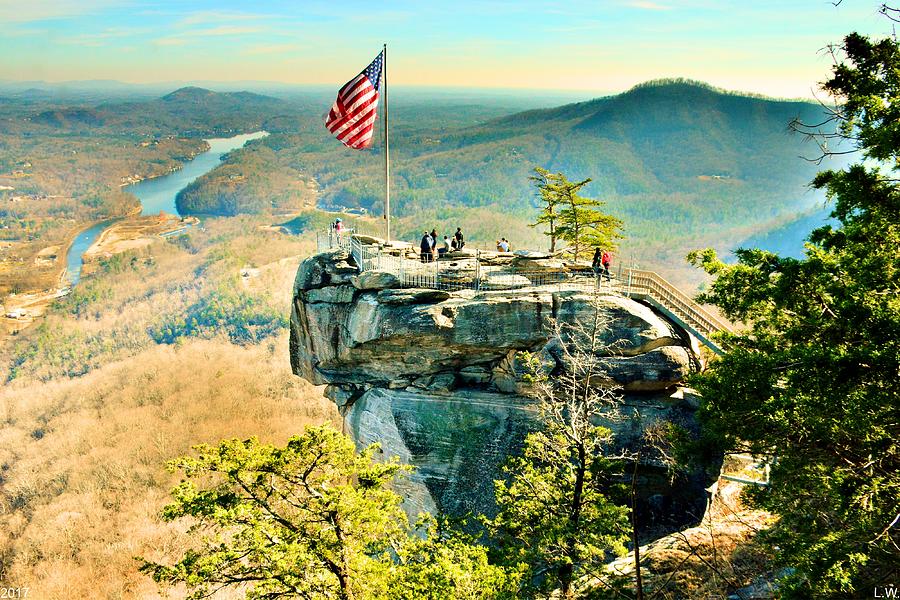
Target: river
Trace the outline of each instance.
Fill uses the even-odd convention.
[[[226,138],[207,139],[211,149],[198,155],[181,169],[164,176],[141,181],[123,188],[124,191],[132,193],[141,201],[143,215],[157,214],[161,211],[171,214],[178,214],[175,200],[178,193],[197,178],[218,166],[223,155],[242,146],[248,141],[266,136],[268,132],[258,132]]]
[[[209,150],[198,155],[179,170],[166,175],[141,181],[123,188],[127,192],[134,194],[141,201],[142,215],[157,214],[161,211],[171,214],[179,214],[176,205],[176,197],[179,192],[196,179],[219,165],[224,154],[241,147],[248,141],[266,136],[267,132],[261,131],[253,133],[239,135],[229,138],[214,138],[206,140],[210,146]],[[66,260],[68,281],[73,286],[79,282],[82,264],[81,256],[113,221],[107,221],[92,226],[78,234],[68,250]]]

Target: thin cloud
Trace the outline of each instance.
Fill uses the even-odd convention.
[[[153,43],[158,46],[183,46],[195,39],[200,38],[235,37],[267,32],[268,28],[257,26],[222,25],[217,27],[204,28],[196,29],[180,32],[176,34],[156,39]]]
[[[304,47],[297,43],[282,43],[278,44],[260,44],[247,47],[243,49],[241,53],[247,55],[256,55],[275,54],[295,52],[302,50]]]
[[[231,36],[236,36],[262,32],[267,31],[267,28],[256,26],[245,26],[224,25],[216,27],[192,30],[180,35],[187,37],[194,36],[208,37]]]
[[[222,10],[213,10],[209,11],[197,11],[188,14],[178,21],[177,25],[187,27],[195,25],[203,25],[219,23],[240,22],[251,20],[256,20],[276,18],[278,16],[261,14]]]
[[[123,4],[114,0],[32,0],[28,2],[0,1],[0,23],[22,23],[67,18],[99,12],[110,7],[120,6]]]
[[[44,37],[49,34],[49,29],[22,28],[18,29],[14,27],[4,30],[4,36],[9,38],[28,37],[36,37],[40,36]]]
[[[632,2],[628,3],[628,6],[644,10],[659,11],[667,11],[672,9],[672,7],[645,0],[637,0]]]
[[[178,37],[163,37],[165,38],[160,38],[153,41],[154,45],[167,47],[174,46],[182,46],[186,44],[186,40],[182,38]]]
[[[145,33],[152,30],[145,28],[108,28],[100,32],[79,34],[61,39],[60,43],[94,47],[99,47],[107,45],[107,42],[117,39],[128,38]]]

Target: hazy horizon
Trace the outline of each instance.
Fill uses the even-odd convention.
[[[779,98],[811,98],[831,68],[831,57],[822,49],[841,40],[850,22],[863,34],[890,34],[890,24],[873,4],[816,2],[713,3],[703,0],[673,2],[637,0],[571,1],[550,8],[532,1],[512,3],[463,0],[422,5],[405,0],[386,7],[355,1],[346,2],[338,15],[328,3],[310,0],[299,5],[278,1],[263,2],[248,10],[235,0],[180,2],[134,0],[123,4],[109,0],[38,0],[23,6],[0,2],[0,52],[10,59],[0,64],[0,80],[57,82],[103,80],[155,85],[165,82],[265,82],[271,85],[338,86],[360,71],[379,52],[384,41],[389,43],[388,66],[391,84],[485,90],[532,90],[599,95],[621,92],[647,80],[680,77],[706,82],[715,87]]]
[[[332,95],[335,90],[333,84],[294,83],[260,80],[211,81],[207,80],[194,80],[135,82],[116,80],[60,80],[56,81],[0,79],[0,93],[3,88],[13,88],[19,93],[31,89],[38,89],[50,92],[65,92],[65,87],[77,91],[140,93],[166,94],[182,88],[196,87],[218,92],[248,91],[264,94],[271,93],[308,92]],[[450,86],[395,84],[390,88],[398,93],[403,92],[419,96],[444,95],[449,99],[469,97],[473,99],[500,98],[520,99],[524,97],[554,99],[579,102],[625,93],[637,86],[649,83],[676,80],[710,86],[718,91],[775,100],[814,102],[823,97],[783,96],[773,96],[757,90],[723,88],[704,81],[681,77],[648,79],[627,88],[610,90],[461,86]],[[391,99],[400,102],[404,97],[398,96]]]

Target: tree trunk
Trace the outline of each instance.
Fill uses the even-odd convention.
[[[553,216],[553,209],[552,205],[549,209],[550,218],[548,222],[549,226],[550,246],[550,251],[551,253],[555,252],[556,242],[556,238],[555,219]]]
[[[636,589],[636,600],[643,600],[644,596],[643,591],[639,544],[637,531],[636,508],[636,481],[641,453],[639,449],[636,457],[632,476],[631,489],[631,499],[632,509],[631,513],[632,529],[632,541],[634,548],[635,581]]]
[[[586,466],[586,454],[584,445],[578,443],[578,456],[579,462],[576,469],[576,479],[573,494],[569,519],[570,525],[570,535],[566,541],[566,548],[571,561],[559,569],[560,587],[563,598],[574,598],[575,592],[572,585],[574,572],[575,551],[580,524],[580,517]]]
[[[336,574],[339,582],[339,597],[343,600],[354,600],[354,596],[350,584],[350,580],[344,568],[343,568]]]
[[[339,597],[343,600],[354,600],[353,591],[351,585],[351,574],[348,551],[346,547],[346,543],[344,533],[341,526],[339,516],[334,512],[331,517],[335,527],[335,533],[340,549],[340,563],[334,571],[339,583]]]

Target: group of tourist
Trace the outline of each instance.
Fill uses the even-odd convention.
[[[439,257],[451,252],[462,250],[465,244],[464,237],[460,227],[458,227],[455,234],[451,237],[444,235],[443,240],[439,245],[439,236],[434,228],[430,233],[425,231],[420,244],[420,256],[422,262],[431,262],[435,260],[435,256]]]
[[[448,253],[462,250],[465,244],[464,236],[459,226],[452,238],[445,234],[442,243],[438,244],[439,235],[434,228],[431,232],[425,231],[420,244],[420,257],[422,262],[433,262],[436,257],[440,257]],[[605,275],[607,282],[611,281],[610,267],[611,261],[611,253],[598,247],[595,251],[592,261],[592,269],[598,280]],[[339,241],[344,230],[344,226],[341,218],[337,218],[330,226],[330,235],[336,236]],[[497,252],[509,253],[511,249],[509,241],[504,237],[496,241]]]

